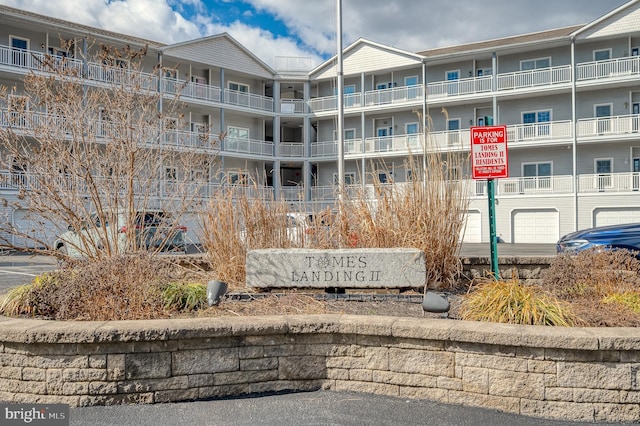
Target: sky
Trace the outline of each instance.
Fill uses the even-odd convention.
[[[336,32],[337,0],[252,0],[242,1],[220,0],[0,0],[0,4],[95,27],[170,44],[226,32],[268,65],[274,66],[276,57],[308,57],[314,67],[337,52]],[[591,22],[628,1],[623,0],[450,0],[342,0],[343,47],[361,38],[412,52],[557,28]]]

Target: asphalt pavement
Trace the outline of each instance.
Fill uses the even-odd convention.
[[[490,410],[425,401],[375,395],[321,391],[255,396],[243,398],[229,398],[205,401],[148,405],[106,406],[74,408],[70,410],[70,425],[117,426],[199,425],[270,426],[314,426],[319,425],[368,426],[387,425],[392,426],[433,425],[442,426],[465,425],[474,426],[482,425],[503,426],[548,426],[589,424],[594,425],[598,423],[563,422],[522,416]]]

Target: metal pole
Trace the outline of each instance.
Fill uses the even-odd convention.
[[[337,126],[338,162],[338,196],[341,201],[344,189],[344,135],[343,124],[344,118],[344,101],[343,103],[344,89],[343,62],[342,59],[343,55],[342,48],[342,0],[337,0],[337,81],[338,85],[337,92],[338,115]]]
[[[498,254],[497,244],[496,225],[495,200],[495,179],[488,179],[487,185],[488,195],[490,229],[491,261],[491,268],[493,275],[496,280],[500,279],[499,271]],[[497,109],[497,100],[496,96],[497,86],[497,56],[495,52],[492,53],[492,72],[493,76],[492,80],[493,98],[493,125],[498,124]]]
[[[489,222],[491,250],[491,270],[495,279],[499,279],[499,269],[497,245],[496,225],[495,202],[495,179],[488,179],[487,183],[488,201]]]

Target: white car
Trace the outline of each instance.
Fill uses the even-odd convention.
[[[72,226],[54,242],[54,249],[59,251],[73,258],[83,258],[98,251],[103,249],[107,241],[113,241],[113,246],[121,253],[125,251],[129,232],[135,232],[136,243],[139,248],[164,251],[186,251],[186,245],[185,236],[187,231],[186,227],[174,225],[171,221],[169,213],[159,210],[148,210],[135,212],[135,229],[127,229],[126,210],[120,209],[112,215],[112,220],[101,224],[100,215],[92,213],[89,219],[81,229],[77,230]]]

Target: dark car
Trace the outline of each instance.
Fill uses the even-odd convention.
[[[624,249],[637,252],[640,252],[640,223],[623,224],[606,226],[592,228],[579,231],[565,235],[557,242],[557,249],[558,253],[568,252],[573,253],[592,248],[599,248],[607,250],[615,250]]]

